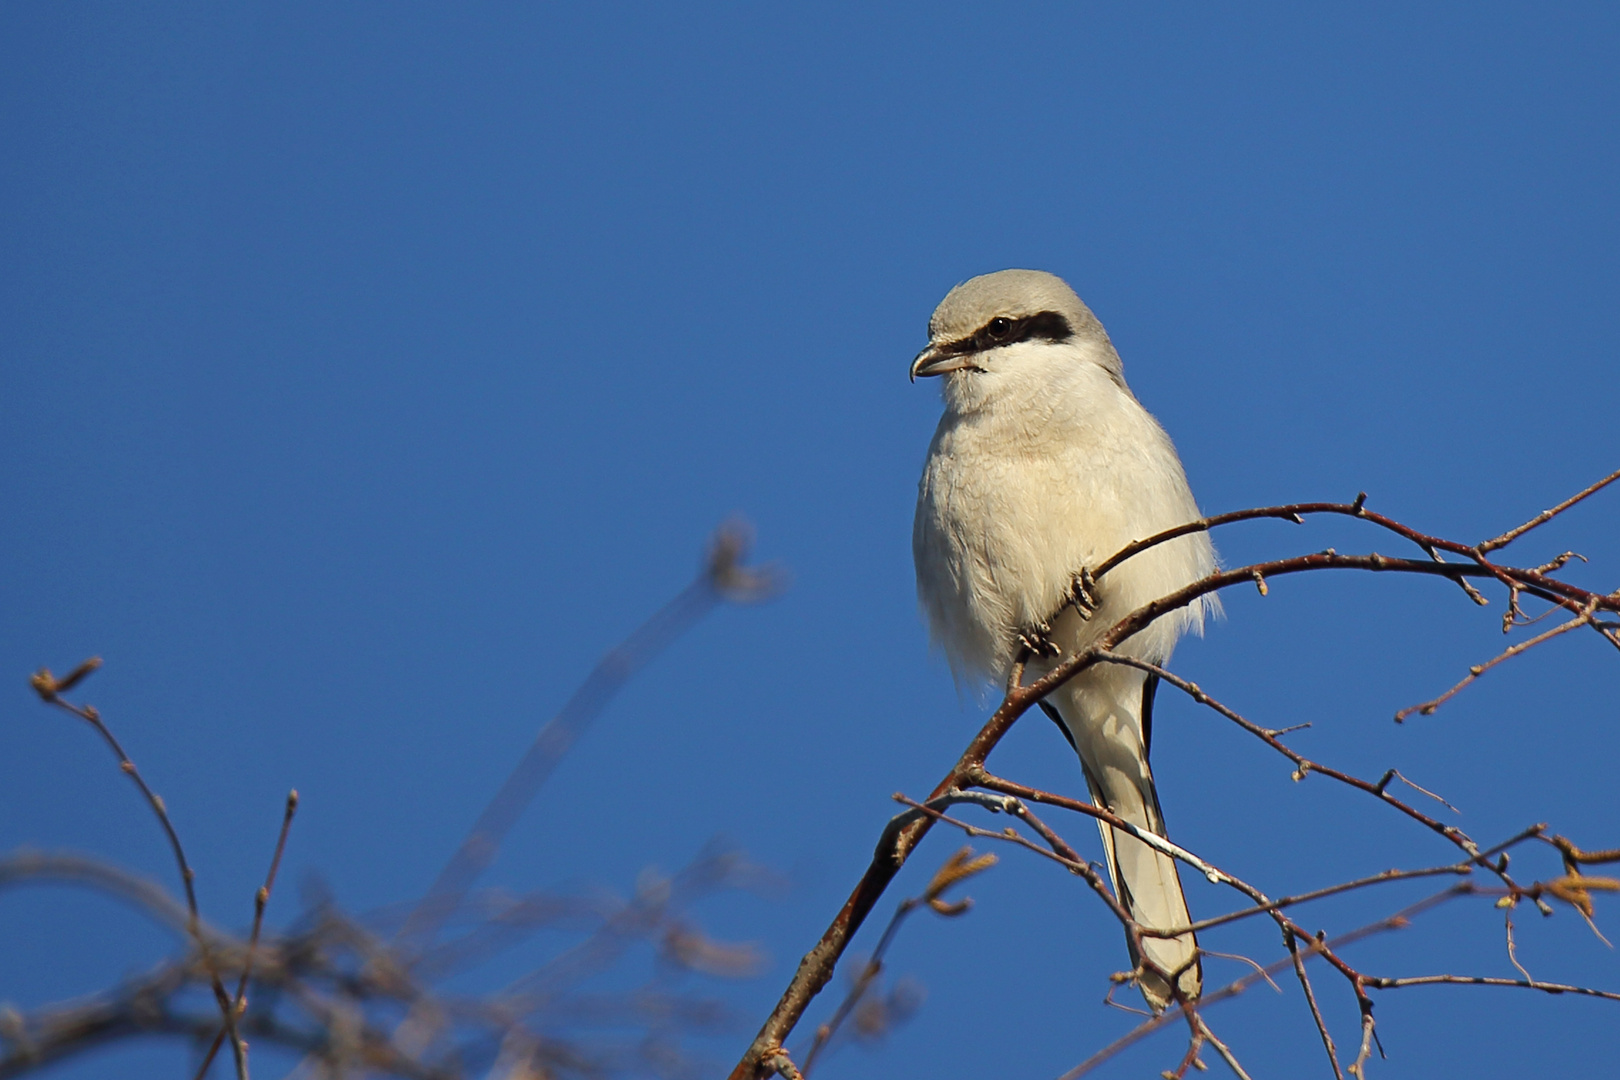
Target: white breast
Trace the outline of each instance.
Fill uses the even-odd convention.
[[[1094,568],[1129,542],[1200,516],[1172,444],[1158,424],[1108,372],[1067,346],[1045,346],[1062,362],[1000,374],[958,373],[946,390],[947,408],[933,439],[920,485],[913,537],[919,595],[934,640],[943,647],[958,677],[1000,679],[1011,664],[1018,632],[1056,614],[1075,577],[1083,568]],[[1064,619],[1062,646],[1075,649],[1135,608],[1213,571],[1215,558],[1207,536],[1198,534],[1150,550],[1115,569],[1100,583],[1101,610],[1088,622]],[[1165,618],[1131,640],[1127,651],[1145,658],[1166,659],[1179,633],[1202,624],[1202,604]]]

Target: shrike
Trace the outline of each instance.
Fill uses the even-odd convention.
[[[1131,542],[1200,517],[1170,438],[1127,388],[1120,358],[1099,321],[1064,281],[1048,272],[1007,270],[970,279],[950,291],[929,320],[928,345],[911,363],[911,377],[942,376],[945,410],[931,443],[919,488],[913,542],[919,596],[931,631],[960,679],[1005,679],[1024,644],[1035,645],[1026,682],[1051,669],[1063,654],[1082,650],[1127,613],[1213,572],[1217,562],[1207,534],[1193,534],[1146,550],[1109,571],[1077,603],[1076,580]],[[1152,705],[1157,681],[1136,668],[1099,663],[1072,679],[1041,703],[1076,749],[1093,801],[1137,827],[1167,835],[1149,763]],[[1098,823],[1117,899],[1143,928],[1165,929],[1191,924],[1174,860],[1109,825]],[[1158,664],[1166,663],[1180,634],[1200,630],[1211,601],[1168,613],[1120,645],[1116,652]],[[1194,998],[1202,985],[1195,940],[1191,931],[1172,938],[1143,938],[1148,956]],[[1172,999],[1167,979],[1144,971],[1140,989],[1157,1012]]]

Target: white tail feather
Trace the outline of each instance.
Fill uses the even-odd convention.
[[[1055,709],[1076,748],[1094,802],[1135,826],[1160,836],[1167,836],[1147,756],[1142,722],[1144,679],[1140,672],[1118,669],[1093,676],[1093,668],[1053,694]],[[1134,920],[1144,928],[1165,930],[1190,925],[1191,919],[1174,859],[1115,827],[1099,822],[1110,875],[1119,901]],[[1196,999],[1202,987],[1195,935],[1189,932],[1168,938],[1143,937],[1146,959],[1165,973],[1177,973],[1176,982],[1187,997]],[[1144,970],[1138,983],[1149,1004],[1158,1012],[1173,1001],[1169,980],[1156,971]],[[1142,960],[1132,948],[1133,966]]]

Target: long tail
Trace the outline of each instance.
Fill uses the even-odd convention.
[[[1094,802],[1132,824],[1164,838],[1167,834],[1148,759],[1152,702],[1157,680],[1130,669],[1114,668],[1105,672],[1087,672],[1053,694],[1056,701],[1042,705],[1067,733],[1080,758],[1083,772]],[[1174,859],[1120,830],[1099,821],[1109,871],[1118,899],[1133,919],[1146,929],[1168,929],[1192,923]],[[1195,936],[1190,931],[1170,938],[1143,937],[1147,959],[1165,972],[1174,974],[1182,993],[1193,999],[1201,992],[1201,969]],[[1174,1000],[1168,979],[1149,969],[1140,977],[1140,988],[1151,1007],[1157,1012]],[[1132,944],[1131,957],[1134,967],[1143,959]]]

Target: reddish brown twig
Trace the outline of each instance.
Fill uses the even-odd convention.
[[[1620,1002],[1620,992],[1609,991],[1569,984],[1554,983],[1523,979],[1517,980],[1494,977],[1441,974],[1436,975],[1396,978],[1365,976],[1364,981],[1367,986],[1377,989],[1395,989],[1431,985],[1463,985],[1529,989],[1554,995],[1567,994],[1592,997]]]
[[[1404,722],[1411,714],[1431,715],[1442,705],[1479,678],[1487,671],[1510,659],[1563,634],[1589,624],[1592,620],[1592,611],[1586,610],[1572,619],[1531,638],[1510,647],[1489,660],[1470,668],[1467,676],[1439,696],[1428,701],[1401,709],[1395,715],[1396,722]]]
[[[973,792],[954,792],[922,804],[898,793],[893,798],[938,822],[953,826],[971,837],[991,839],[1012,843],[1063,866],[1084,879],[1093,891],[1127,928],[1132,921],[1128,913],[1113,894],[1106,881],[1091,863],[1078,854],[1073,848],[1034,814],[1023,801],[1013,796],[999,797],[980,796]],[[956,802],[967,802],[1014,816],[1030,824],[1045,841],[1046,847],[1034,843],[1011,827],[998,831],[984,829],[945,813],[942,808]]]
[[[1012,843],[1061,864],[1084,877],[1127,931],[1146,936],[1177,936],[1190,930],[1201,930],[1275,911],[1297,904],[1374,885],[1443,874],[1466,875],[1473,869],[1471,861],[1410,871],[1389,871],[1298,895],[1283,898],[1182,927],[1151,930],[1137,927],[1111,894],[1099,874],[1059,836],[1033,815],[1021,800],[1010,796],[1002,800],[972,798],[970,793],[959,793],[923,804],[897,794],[896,800],[970,835]],[[1033,822],[1051,849],[1040,847],[1010,828],[999,831],[980,828],[943,812],[939,807],[956,802],[972,803],[997,812],[1005,812]],[[1297,976],[1336,1077],[1343,1078],[1335,1047],[1298,949],[1296,934],[1290,929],[1283,934]],[[1482,853],[1490,856],[1539,835],[1540,826],[1526,830]],[[1206,1025],[1200,1036],[1215,1047],[1235,1070],[1244,1075],[1229,1048],[1215,1040]],[[1182,1061],[1181,1070],[1195,1063],[1200,1037],[1194,1037],[1189,1049],[1190,1057]],[[1237,957],[1255,968],[1269,982],[1271,971],[1246,958]],[[1201,948],[1204,956],[1228,955]],[[1183,1009],[1190,1017],[1197,1018],[1197,1009]],[[1066,803],[1061,796],[1040,795]],[[1072,809],[1094,809],[1077,803]]]
[[[1296,935],[1285,931],[1284,939],[1296,976],[1302,987],[1309,1009],[1323,1045],[1336,1080],[1344,1080],[1336,1048],[1320,1009],[1303,959],[1300,954]]]
[[[1196,684],[1183,679],[1161,666],[1124,656],[1109,655],[1102,658],[1107,662],[1138,668],[1151,673],[1237,724],[1291,761],[1296,767],[1293,779],[1300,780],[1313,773],[1325,776],[1371,795],[1452,842],[1475,862],[1497,874],[1508,884],[1513,884],[1504,871],[1489,864],[1472,839],[1458,827],[1444,824],[1388,792],[1386,783],[1398,773],[1391,769],[1379,782],[1371,782],[1308,758],[1282,743],[1275,732],[1254,723],[1213,698]]]
[[[1465,894],[1468,890],[1464,884],[1432,895],[1391,915],[1331,939],[1305,938],[1310,943],[1301,950],[1301,957],[1306,960],[1327,948],[1338,950],[1377,934],[1406,928],[1417,915]],[[1062,1075],[1058,1080],[1075,1080],[1097,1068],[1126,1049],[1181,1017],[1185,1009],[1178,1003],[1156,1017],[1150,1018]],[[1245,993],[1247,989],[1288,969],[1294,963],[1291,956],[1267,966],[1263,971],[1246,975],[1219,989],[1207,992],[1197,1001],[1200,1012]]]
[[[1484,541],[1477,545],[1477,550],[1486,553],[1504,547],[1519,537],[1543,524],[1612,483],[1620,479],[1620,471],[1616,471],[1579,492],[1550,509],[1543,511],[1523,524],[1497,537]]]

